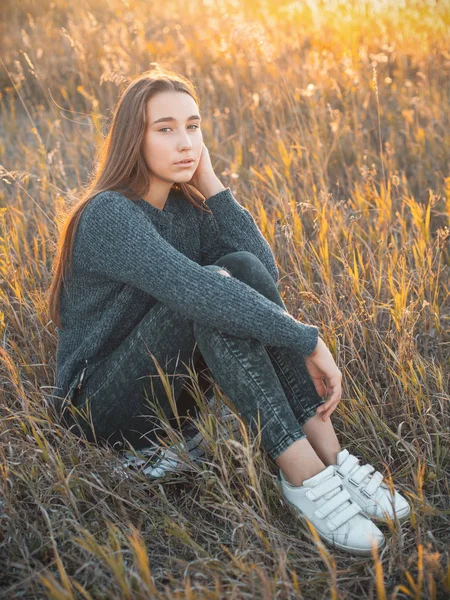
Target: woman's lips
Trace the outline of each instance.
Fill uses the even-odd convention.
[[[175,163],[176,165],[181,166],[189,166],[193,164],[194,160],[192,159],[193,160],[186,161],[182,161]]]

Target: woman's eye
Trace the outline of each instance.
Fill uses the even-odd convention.
[[[188,127],[194,127],[198,129],[199,129],[199,126],[197,125],[191,125]],[[167,129],[171,129],[168,127],[166,127],[161,129],[158,131],[163,131]]]

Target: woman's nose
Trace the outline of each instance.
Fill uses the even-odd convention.
[[[184,141],[180,143],[180,150],[190,150],[192,148],[192,144],[190,142]]]
[[[181,149],[188,148],[192,148],[192,143],[187,133],[183,133],[182,135],[181,133],[181,139],[179,142],[180,147]]]

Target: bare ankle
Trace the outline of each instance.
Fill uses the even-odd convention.
[[[305,437],[296,441],[287,448],[275,461],[280,468],[285,479],[292,485],[297,487],[302,485],[304,480],[310,478],[326,468],[325,464],[321,460],[317,455],[312,447]]]
[[[305,422],[302,426],[304,432],[317,454],[326,466],[337,463],[337,455],[342,449],[337,438],[333,425],[330,418],[324,422],[320,414],[316,414]]]

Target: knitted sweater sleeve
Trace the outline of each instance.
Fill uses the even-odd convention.
[[[318,328],[298,321],[287,312],[251,287],[236,278],[226,277],[214,270],[205,268],[180,252],[160,235],[153,222],[147,218],[137,206],[120,193],[107,191],[100,194],[88,204],[79,222],[76,240],[79,256],[84,268],[97,276],[128,284],[144,291],[188,318],[201,322],[237,337],[257,339],[263,344],[298,348],[305,356],[311,354],[318,343]]]
[[[239,204],[228,187],[207,199],[204,204],[211,209],[212,214],[202,213],[203,217],[201,221],[202,249],[203,253],[202,264],[211,264],[227,252],[246,250],[251,252],[258,257],[265,266],[276,283],[278,284],[279,274],[274,255],[269,244],[263,235],[252,215],[246,208]]]

